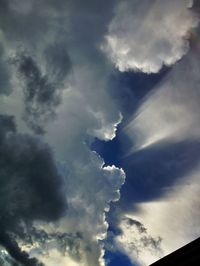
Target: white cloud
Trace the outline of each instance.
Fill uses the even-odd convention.
[[[149,234],[147,229],[131,215],[124,215],[120,222],[119,227],[122,233],[115,238],[115,242],[116,248],[125,253],[130,258],[134,265],[136,264],[140,266],[147,266],[156,261],[163,256],[163,252],[161,246],[162,239],[159,236],[153,237]]]
[[[121,71],[133,70],[140,71],[147,73],[154,73],[159,72],[163,65],[171,66],[172,65],[181,58],[188,50],[189,44],[187,38],[190,31],[193,27],[197,26],[197,18],[190,8],[192,5],[192,1],[186,0],[171,0],[167,1],[157,0],[151,1],[145,0],[137,1],[125,0],[127,1],[120,1],[115,11],[114,16],[109,26],[107,35],[105,37],[105,42],[102,49],[105,51],[117,68]]]
[[[117,127],[122,118],[114,101],[107,91],[108,77],[112,70],[97,49],[97,45],[105,34],[106,24],[110,15],[108,6],[102,11],[94,0],[90,5],[83,5],[77,1],[66,1],[42,1],[38,2],[30,1],[24,2],[21,9],[15,0],[11,1],[0,18],[1,26],[1,39],[4,57],[9,61],[10,55],[15,55],[20,50],[24,51],[33,58],[40,70],[38,75],[42,77],[48,75],[51,83],[57,82],[67,62],[61,60],[62,55],[57,62],[53,56],[49,61],[50,55],[59,56],[56,49],[61,46],[69,57],[73,69],[68,75],[63,77],[62,90],[62,103],[56,107],[56,116],[51,120],[45,121],[46,136],[40,137],[51,146],[57,160],[58,167],[66,180],[66,195],[68,203],[68,210],[65,216],[56,224],[43,224],[38,221],[35,225],[37,229],[42,229],[49,235],[66,234],[70,236],[71,245],[67,241],[64,254],[56,240],[49,241],[45,247],[36,241],[33,246],[28,246],[24,243],[20,243],[21,247],[29,251],[31,255],[36,256],[49,265],[67,265],[100,266],[105,265],[103,258],[104,249],[100,241],[105,238],[108,225],[105,218],[111,202],[119,199],[119,191],[125,179],[124,171],[114,166],[105,166],[102,158],[90,149],[88,145],[95,137],[106,141],[114,138]],[[192,11],[186,8],[190,1],[158,1],[136,1],[132,3],[124,0],[117,8],[106,38],[108,43],[103,47],[111,56],[114,63],[122,71],[129,69],[138,69],[145,72],[157,72],[163,64],[168,65],[172,64],[181,58],[187,51],[188,43],[184,38],[190,29],[195,26],[197,22]],[[142,135],[137,141],[138,147],[148,143],[157,133],[166,135],[171,137],[175,130],[173,121],[165,124],[165,112],[164,108],[165,98],[170,99],[166,101],[171,105],[171,89],[167,89],[163,96],[157,96],[160,100],[152,103],[150,113],[158,122],[162,121],[162,126],[153,126],[148,124],[149,113],[137,117],[140,121],[138,132]],[[13,92],[9,95],[2,95],[0,108],[1,112],[16,115],[19,132],[30,132],[22,118],[24,110],[24,95],[21,89],[19,78],[11,67]],[[177,115],[170,111],[170,117],[172,116],[178,126],[177,137],[181,131],[186,132],[183,123],[178,120]],[[193,101],[188,106],[187,112],[181,104],[174,104],[175,111],[181,109],[181,117],[191,109],[194,114]],[[41,255],[43,249],[49,250],[49,256]],[[161,111],[159,116],[156,112],[159,107]],[[124,227],[124,234],[128,235],[128,231]],[[133,123],[130,128],[135,128],[135,119]],[[198,98],[194,90],[194,99]],[[183,101],[187,102],[187,93]],[[191,127],[197,120],[191,121]],[[185,74],[185,82],[189,78]],[[186,85],[182,87],[187,91]],[[80,237],[76,238],[77,233]]]
[[[61,223],[62,230],[66,232],[72,232],[77,231],[82,232],[84,239],[83,250],[85,250],[85,255],[81,258],[86,265],[104,265],[102,258],[98,261],[103,254],[102,246],[98,242],[98,240],[103,240],[106,235],[107,229],[107,224],[105,218],[105,212],[109,210],[109,202],[119,200],[119,190],[124,181],[125,175],[122,169],[112,166],[105,167],[103,161],[98,154],[89,150],[85,142],[88,136],[104,139],[112,139],[115,133],[116,127],[120,117],[105,90],[105,85],[104,80],[90,69],[90,79],[84,68],[79,68],[73,73],[77,73],[77,78],[75,77],[71,88],[64,93],[63,102],[58,111],[57,120],[50,124],[49,123],[47,137],[48,141],[54,148],[58,158],[63,161],[68,171],[66,177],[67,181],[68,211],[66,216]],[[91,250],[87,253],[87,245]]]
[[[112,100],[106,91],[106,83],[103,77],[97,75],[96,70],[88,72],[87,67],[74,66],[73,80],[67,90],[64,91],[62,99],[63,103],[58,107],[56,119],[46,124],[46,134],[43,138],[47,141],[52,148],[58,162],[58,166],[66,179],[66,193],[68,204],[68,210],[66,216],[62,218],[59,222],[53,225],[51,232],[56,233],[65,233],[69,234],[79,232],[84,236],[79,243],[78,252],[80,256],[76,256],[69,252],[64,255],[56,250],[59,250],[58,244],[55,244],[53,252],[47,244],[46,248],[51,255],[49,256],[41,256],[40,253],[43,247],[39,245],[38,252],[34,253],[35,246],[29,246],[26,250],[48,265],[81,265],[85,266],[96,265],[102,266],[105,263],[103,259],[104,252],[103,245],[99,242],[106,237],[108,225],[106,221],[105,213],[109,211],[110,202],[119,200],[120,196],[119,190],[125,181],[125,174],[123,170],[113,166],[104,166],[104,161],[98,154],[90,150],[87,143],[96,137],[106,141],[115,137],[117,126],[121,119],[121,116]],[[16,97],[3,97],[2,100],[1,110],[11,113],[19,106],[18,112],[15,112],[19,122],[20,131],[28,131],[21,119],[20,107],[23,102],[23,98],[19,86],[11,95]],[[44,224],[42,229],[48,233],[48,224]],[[37,223],[36,228],[40,228],[41,224]]]
[[[200,135],[199,105],[200,101],[199,80],[199,76],[200,66],[197,51],[193,50],[179,62],[156,88],[153,92],[149,94],[139,108],[137,113],[125,129],[126,133],[130,136],[134,144],[130,152],[134,152],[135,149],[144,149],[150,145],[154,146],[160,143],[168,142],[193,141],[199,141]],[[161,246],[163,252],[163,256],[170,253],[198,237],[200,232],[199,219],[199,195],[200,191],[199,166],[187,175],[181,177],[173,186],[165,190],[159,199],[155,201],[140,203],[135,206],[136,211],[126,215],[141,222],[147,229],[150,235],[162,238]],[[119,240],[123,248],[131,258],[135,258],[135,254],[131,252],[131,243],[137,241],[137,234],[129,236],[125,227],[124,233]],[[142,260],[142,265],[148,265],[157,259],[141,253],[138,261]],[[137,246],[141,245],[141,241],[139,241]],[[124,225],[122,224],[122,230]]]
[[[166,255],[185,245],[191,241],[199,237],[200,229],[199,222],[200,218],[199,195],[200,191],[199,172],[199,167],[191,173],[183,178],[180,182],[176,183],[174,187],[164,195],[157,201],[142,203],[137,205],[137,212],[128,215],[128,216],[141,222],[147,229],[150,235],[161,237],[162,256]],[[137,243],[139,248],[141,244],[141,240],[137,242],[137,234],[130,235],[125,227],[123,237],[120,239],[122,247],[126,250],[129,256],[134,258],[134,252],[131,252],[131,247],[130,243]],[[148,255],[144,257],[142,251],[137,258],[142,261],[142,265],[148,265],[157,259]],[[145,254],[145,248],[144,250],[144,256]]]
[[[173,141],[173,142],[191,139],[199,139],[200,136],[199,117],[198,113],[200,100],[199,83],[199,75],[200,67],[197,54],[193,51],[191,52],[175,66],[162,82],[149,94],[139,108],[136,114],[125,128],[126,133],[130,136],[134,143],[133,149],[140,149],[160,142],[161,141]]]
[[[64,266],[85,266],[85,265],[79,262],[75,262],[74,260],[70,259],[70,257],[65,256],[61,256],[57,249],[52,249],[54,250],[51,250],[49,255],[45,257],[43,256],[39,257],[42,262],[46,265],[51,266],[61,265]]]
[[[199,224],[200,216],[199,195],[200,191],[199,166],[188,175],[185,176],[179,181],[158,200],[147,202],[137,204],[134,212],[122,215],[119,226],[122,231],[122,234],[116,237],[115,240],[117,247],[128,255],[131,260],[138,265],[145,266],[149,265],[162,257],[167,255],[195,239],[199,237],[200,231],[200,226]],[[133,221],[137,221],[138,224],[141,223],[139,226],[129,222],[130,218]]]
[[[129,152],[131,153],[138,149],[144,149],[151,145],[153,146],[158,144],[167,142],[176,143],[182,141],[199,141],[200,137],[200,132],[199,105],[200,101],[199,78],[200,69],[198,49],[198,45],[194,44],[192,50],[179,62],[173,67],[167,75],[143,101],[140,106],[137,112],[124,129],[134,144]],[[199,195],[200,191],[199,172],[199,166],[187,175],[180,178],[170,189],[166,189],[162,196],[158,200],[137,204],[134,209],[134,212],[126,214],[125,216],[141,222],[147,229],[150,235],[156,237],[161,237],[162,256],[166,255],[177,249],[198,237],[200,232],[199,219]],[[130,230],[124,222],[124,218],[122,216],[120,226],[123,232],[122,235],[116,238],[120,248],[125,251],[132,260],[138,260],[139,265],[148,265],[158,259],[145,249],[138,255],[132,251],[132,243],[136,244],[136,250],[142,246],[141,234],[129,234]]]

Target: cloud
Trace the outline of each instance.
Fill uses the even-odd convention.
[[[37,64],[31,56],[26,55],[22,54],[15,59],[15,63],[16,63],[18,67],[18,71],[19,75],[23,82],[24,88],[24,101],[25,107],[24,114],[24,118],[29,127],[37,134],[43,133],[43,126],[48,119],[55,115],[55,110],[56,106],[60,104],[63,83],[68,73],[70,66],[68,55],[63,50],[59,51],[59,48],[54,50],[52,47],[48,47],[47,56],[49,67],[48,73],[49,77],[45,74],[42,74],[40,69]]]
[[[199,85],[199,74],[200,66],[198,60],[198,55],[195,51],[191,52],[175,66],[162,82],[155,88],[153,92],[148,95],[126,127],[125,130],[133,141],[134,138],[133,149],[141,149],[151,145],[153,145],[162,141],[169,141],[173,143],[186,140],[198,140],[200,131],[199,124],[198,110],[200,101],[198,83]]]
[[[144,223],[151,235],[159,235],[162,239],[162,244],[163,256],[168,254],[185,245],[195,239],[199,237],[200,228],[199,225],[199,201],[198,197],[200,188],[199,177],[199,166],[190,173],[186,175],[180,180],[158,200],[150,202],[138,204],[137,207],[137,211],[132,215],[137,219],[143,223]]]
[[[2,44],[0,44],[0,54],[1,58],[0,63],[0,94],[4,94],[7,95],[11,93],[12,88],[10,82],[10,74],[8,70],[9,66],[9,64],[5,56],[4,55],[4,49]]]
[[[62,190],[64,189],[64,181],[58,171],[49,147],[36,138],[23,134],[19,134],[15,131],[12,117],[0,115],[1,129],[1,150],[0,154],[1,158],[1,162],[2,202],[1,206],[2,222],[6,216],[6,228],[11,223],[12,227],[13,216],[15,217],[14,221],[21,217],[25,219],[33,218],[34,219],[50,220],[59,218],[65,209],[66,203]],[[41,210],[41,204],[45,207]]]
[[[192,10],[187,8],[187,3],[178,0],[165,3],[158,1],[154,4],[134,2],[139,6],[136,14],[131,3],[125,1],[116,7],[113,19],[111,17],[116,1],[103,2],[88,0],[87,5],[80,0],[76,1],[48,0],[36,1],[30,0],[26,1],[4,0],[0,4],[0,14],[2,57],[0,67],[5,85],[1,90],[0,106],[1,116],[1,128],[0,132],[1,142],[0,153],[2,170],[0,191],[1,199],[0,210],[3,215],[0,220],[3,230],[1,243],[14,258],[22,263],[37,262],[34,258],[47,265],[64,264],[88,266],[95,265],[104,266],[104,241],[109,226],[106,217],[110,207],[110,203],[119,200],[121,187],[125,181],[124,170],[113,165],[106,166],[103,159],[89,147],[96,137],[107,142],[115,137],[118,125],[122,119],[118,106],[108,91],[110,76],[113,70],[111,64],[99,48],[106,35],[107,43],[105,47],[120,70],[137,69],[146,72],[157,72],[164,65],[173,64],[187,52],[188,42],[185,37],[190,29],[197,25],[197,21]],[[142,244],[138,246],[138,241],[134,242],[138,252],[142,254],[144,246],[148,249],[148,255],[154,256],[159,249],[160,239],[152,237],[145,229],[143,225],[129,216],[128,220],[123,220],[121,226],[123,233],[118,238],[118,243],[122,243],[126,239],[128,244],[125,249],[129,251],[132,244],[128,239],[128,230],[135,232]],[[117,50],[126,43],[130,44],[131,52],[121,58],[109,42],[109,36],[117,40]],[[132,19],[132,11],[134,16],[133,24],[140,25],[138,37],[134,35],[135,29],[129,26]],[[140,49],[142,43],[148,43],[147,53],[143,58],[144,49]],[[154,15],[157,11],[160,17],[167,18],[161,23]],[[118,22],[119,12],[121,12],[120,18],[122,29]],[[144,141],[144,137],[141,142],[137,140],[139,147]],[[15,115],[16,127],[13,121],[12,115]],[[45,131],[45,135],[34,136]],[[133,48],[132,35],[136,44]],[[148,19],[143,23],[144,14]],[[149,24],[153,25],[150,29],[146,28]],[[178,31],[173,25],[178,25]]]
[[[116,236],[114,240],[115,242],[116,248],[128,255],[131,259],[134,264],[141,265],[148,265],[152,262],[159,259],[163,255],[161,246],[163,240],[159,237],[152,237],[142,223],[135,219],[130,215],[125,215],[123,218],[122,216],[119,226],[121,233]]]
[[[189,47],[188,36],[190,30],[196,26],[198,22],[197,17],[191,8],[192,6],[192,1],[188,0],[163,1],[161,0],[150,1],[146,0],[138,1],[121,1],[115,9],[114,16],[108,27],[108,32],[105,36],[105,42],[102,48],[117,68],[121,71],[133,70],[148,73],[157,73],[165,65],[170,66],[182,58],[187,52]]]
[[[173,164],[176,166],[172,174],[169,173],[168,182],[173,176],[173,184],[168,183],[165,187],[165,189],[160,191],[159,199],[151,198],[149,202],[132,203],[132,211],[130,206],[128,215],[145,225],[151,235],[156,235],[162,237],[162,244],[163,256],[168,254],[193,240],[199,236],[199,206],[198,202],[199,186],[199,157],[192,158],[192,153],[198,150],[200,132],[198,112],[199,110],[199,63],[198,46],[195,42],[190,52],[179,62],[175,65],[167,75],[146,98],[141,104],[137,112],[124,130],[130,136],[133,145],[130,152],[135,160],[141,160],[145,166],[145,154],[153,157],[154,153],[164,148],[167,152],[168,148],[175,151],[175,147],[189,145],[185,152],[179,150],[177,156],[168,158],[163,158],[163,164],[168,168],[173,169]],[[163,182],[163,178],[167,172],[164,168],[160,173],[159,164],[160,158],[156,158],[156,166],[151,165],[154,177],[148,174],[148,184],[152,182],[152,178],[161,178],[162,180],[156,183]],[[176,172],[176,167],[180,164],[181,171]],[[147,258],[146,264],[153,262],[151,258]],[[138,180],[145,176],[138,174]],[[183,156],[183,162],[179,156]],[[177,176],[174,180],[175,174]],[[124,245],[126,248],[125,240]]]
[[[67,49],[67,45],[62,37],[64,30],[59,34],[61,30],[59,25],[53,15],[60,15],[61,10],[57,9],[52,3],[47,4],[46,1],[42,1],[40,6],[30,0],[21,2],[20,4],[15,1],[2,1],[0,10],[1,16],[1,38],[2,54],[0,66],[0,70],[2,73],[2,92],[7,95],[19,87],[23,87],[24,91],[24,95],[22,104],[23,110],[22,116],[30,129],[39,134],[45,132],[45,122],[51,118],[56,112],[56,106],[60,104],[61,98],[62,90],[67,88],[66,81],[71,69],[71,64]],[[41,14],[41,6],[46,9],[46,14]],[[15,29],[13,31],[13,25],[15,25]]]
[[[119,191],[125,180],[125,174],[123,170],[114,166],[105,166],[102,158],[89,148],[95,137],[106,141],[115,138],[117,127],[122,118],[117,106],[108,92],[109,76],[112,70],[104,55],[99,49],[100,40],[103,39],[113,6],[114,0],[104,5],[98,1],[89,1],[87,6],[80,1],[27,1],[22,3],[12,0],[1,2],[1,16],[0,20],[5,58],[9,59],[10,64],[8,71],[11,76],[12,94],[0,97],[0,111],[6,115],[15,115],[18,132],[8,134],[13,143],[12,147],[24,152],[22,162],[13,158],[16,168],[22,171],[16,196],[20,202],[22,210],[14,209],[16,218],[21,215],[26,220],[29,216],[29,203],[32,209],[31,225],[27,226],[23,224],[17,235],[17,241],[19,248],[47,265],[68,263],[82,265],[105,265],[103,240],[106,236],[108,225],[106,221],[106,214],[109,210],[110,203],[119,199]],[[9,202],[13,209],[10,199],[15,196],[12,189],[10,194],[5,194],[5,202]],[[67,200],[67,212],[63,211],[63,192]],[[50,172],[39,182],[38,177],[46,172],[51,165]],[[29,162],[29,149],[34,159]],[[26,202],[22,201],[23,194],[28,197]],[[49,182],[48,191],[43,187]],[[46,200],[47,196],[52,199],[48,204]],[[23,179],[25,170],[28,177]],[[45,201],[44,209],[37,207],[43,205]],[[63,183],[59,185],[60,176]],[[46,133],[34,136],[39,132]],[[57,193],[60,185],[62,189]],[[36,230],[37,234],[33,231],[32,227]],[[53,152],[53,158],[49,146]],[[64,243],[61,249],[61,242]],[[35,163],[39,166],[34,167]]]
[[[12,235],[20,237],[23,228],[22,223],[27,226],[37,220],[46,221],[54,221],[59,219],[65,214],[67,207],[66,198],[64,194],[64,181],[58,171],[49,147],[36,138],[23,134],[17,133],[15,126],[13,117],[4,115],[0,115],[0,155],[1,161],[0,165],[1,181],[1,196],[0,213],[1,211],[0,224],[1,229],[0,236],[0,243],[4,246],[11,256],[24,265],[37,265],[37,259],[29,259],[29,255],[21,251],[17,243],[13,238]]]
[[[66,260],[70,258],[81,265],[104,265],[103,254],[103,242],[101,245],[101,240],[105,239],[108,225],[106,221],[106,214],[109,210],[110,201],[115,201],[119,199],[119,189],[124,182],[125,176],[123,170],[113,166],[104,166],[104,161],[98,154],[90,150],[88,143],[96,137],[106,140],[111,139],[115,136],[116,127],[120,120],[120,117],[106,91],[105,81],[102,76],[91,70],[91,62],[83,66],[74,66],[74,80],[70,88],[63,92],[63,104],[58,107],[57,112],[57,119],[48,124],[45,139],[52,147],[55,152],[55,156],[60,162],[60,169],[65,177],[67,185],[66,190],[68,205],[68,210],[65,217],[63,217],[53,231],[72,233],[80,232],[83,238],[79,240],[78,255],[73,257],[70,252],[66,249]],[[48,259],[44,257],[42,261]],[[46,230],[47,225],[43,228]],[[60,258],[62,261],[62,254]]]
[[[28,254],[25,252],[20,250],[20,249],[14,239],[10,238],[10,236],[4,232],[2,233],[1,231],[0,236],[0,244],[4,246],[9,253],[16,261],[20,262],[21,265],[32,266],[43,266],[43,264],[38,262],[38,260],[34,258],[30,258]],[[12,264],[12,261],[11,262]]]
[[[10,256],[9,255],[5,249],[1,248],[0,253],[0,262],[2,266],[18,266],[18,263]]]

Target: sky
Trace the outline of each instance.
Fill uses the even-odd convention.
[[[200,233],[200,204],[199,200],[200,186],[200,87],[200,36],[199,19],[200,5],[198,0],[111,0],[107,1],[93,0],[0,0],[0,265],[8,266],[147,266],[198,237]]]

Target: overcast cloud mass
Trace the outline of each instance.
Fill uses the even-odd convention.
[[[200,58],[199,19],[199,5],[197,1],[182,0],[128,1],[114,0],[106,1],[56,0],[0,0],[0,265],[5,266],[113,266],[113,256],[117,258],[122,255],[134,265],[145,266],[199,236],[199,206],[198,197],[200,185],[199,176],[199,155],[191,162],[190,155],[195,154],[193,146],[198,147],[200,138],[199,117],[200,94],[199,89]],[[158,164],[154,162],[155,152],[165,153],[166,148],[170,154],[170,149],[190,146],[177,168],[177,157],[162,156]],[[150,157],[152,158],[148,178],[143,170]],[[172,220],[173,213],[178,213],[178,218]],[[113,150],[109,154],[109,145],[114,145]],[[165,171],[165,181],[159,174]],[[98,140],[100,147],[101,153],[95,144]],[[174,229],[177,233],[175,242],[173,235]],[[155,187],[155,178],[160,180]],[[142,82],[136,82],[142,75]],[[174,175],[167,175],[174,170]]]

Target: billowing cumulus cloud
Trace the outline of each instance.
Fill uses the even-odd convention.
[[[117,1],[113,0],[108,3],[91,0],[84,2],[80,0],[56,1],[50,0],[32,1],[1,0],[0,5],[0,134],[0,229],[1,261],[26,265],[43,265],[52,266],[56,265],[105,266],[104,255],[104,243],[109,225],[106,218],[112,202],[118,201],[120,197],[120,190],[125,181],[125,174],[123,169],[104,163],[104,159],[91,149],[91,145],[96,138],[106,142],[115,138],[117,128],[123,119],[116,101],[109,93],[110,80],[114,69],[110,59],[120,71],[139,70],[146,73],[157,72],[165,65],[172,65],[187,53],[189,45],[187,38],[192,35],[189,31],[197,25],[197,18],[191,7],[192,1]],[[165,134],[168,139],[185,140],[191,126],[198,124],[196,112],[198,104],[198,93],[195,86],[198,82],[198,61],[191,55],[179,63],[153,94],[148,97],[139,110],[138,114],[127,127],[132,138],[138,148],[164,139],[155,136]],[[140,261],[140,257],[157,257],[162,253],[160,233],[152,233],[143,226],[146,222],[131,215],[125,215],[120,224],[121,232],[114,240],[118,250],[122,250],[134,260]],[[189,101],[188,80],[194,80],[191,99]],[[191,137],[199,136],[197,126]],[[162,126],[155,125],[148,121],[158,121]],[[185,126],[184,119],[189,120],[189,126]],[[168,110],[166,105],[171,105],[174,110]],[[134,246],[135,254],[130,252]],[[130,238],[130,231],[135,237]],[[176,93],[174,100],[172,90]]]
[[[3,56],[9,66],[5,69],[11,88],[8,93],[2,93],[0,111],[9,121],[14,114],[18,131],[10,121],[12,129],[6,130],[4,143],[12,152],[8,157],[11,161],[11,175],[6,168],[2,186],[3,198],[2,212],[7,217],[7,210],[10,216],[15,215],[15,224],[20,224],[16,228],[12,224],[4,230],[11,242],[14,233],[16,241],[11,243],[16,249],[16,256],[12,255],[5,243],[1,242],[4,247],[16,261],[22,256],[31,262],[36,259],[46,265],[105,265],[103,240],[106,236],[108,225],[106,221],[106,214],[109,210],[111,202],[119,200],[120,194],[120,189],[125,179],[125,174],[123,170],[114,166],[105,166],[102,158],[89,148],[95,137],[105,141],[114,139],[118,125],[122,119],[120,112],[108,92],[108,78],[112,70],[104,55],[99,49],[99,44],[103,38],[113,8],[114,0],[104,6],[98,1],[88,1],[87,6],[80,1],[20,1],[1,1],[0,7],[1,37]],[[4,182],[8,175],[8,180]]]
[[[166,76],[142,102],[137,112],[125,128],[125,132],[129,135],[133,145],[130,154],[136,154],[139,149],[144,156],[144,164],[145,162],[145,151],[151,151],[152,157],[154,152],[160,148],[171,149],[177,145],[184,148],[184,143],[189,144],[192,149],[187,148],[187,151],[183,157],[183,162],[180,162],[179,158],[169,159],[162,161],[166,165],[166,169],[172,167],[172,164],[187,164],[188,158],[192,157],[192,152],[198,145],[200,136],[199,119],[199,73],[200,71],[199,58],[198,34],[194,39],[191,51],[179,62],[170,70]],[[130,216],[145,225],[151,235],[162,237],[162,245],[163,256],[168,254],[198,237],[200,232],[199,223],[199,207],[198,196],[200,183],[199,182],[199,160],[197,156],[191,160],[196,164],[189,163],[186,170],[175,172],[173,183],[170,183],[161,188],[161,193],[158,199],[154,198],[149,202],[143,202],[134,205],[134,210]],[[159,172],[159,165],[154,169],[153,167],[153,174],[163,182],[164,173]],[[157,259],[147,256],[142,265],[148,264]],[[126,245],[127,241],[122,241],[122,248],[126,249]],[[147,181],[150,183],[152,178],[150,175]],[[193,143],[196,143],[193,149]],[[131,258],[131,252],[128,253]],[[183,165],[180,169],[184,169]],[[146,256],[141,256],[141,259]]]
[[[148,73],[154,73],[159,72],[163,65],[169,66],[172,65],[188,52],[189,44],[187,39],[190,30],[197,25],[197,18],[191,9],[192,1],[188,0],[172,0],[168,1],[156,0],[150,1],[146,0],[138,1],[127,1],[120,1],[115,11],[114,16],[108,27],[108,32],[105,36],[105,42],[103,45],[103,49],[107,54],[117,68],[121,71],[133,70]]]

